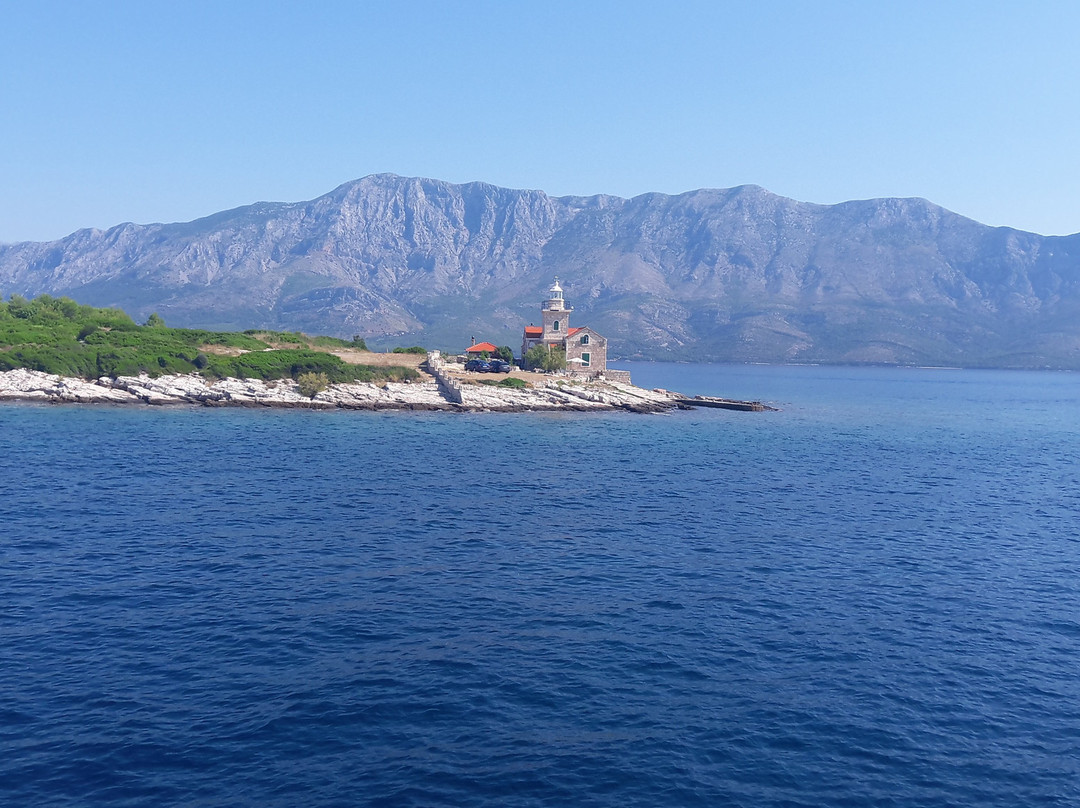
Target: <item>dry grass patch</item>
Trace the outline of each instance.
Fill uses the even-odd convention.
[[[545,381],[549,381],[555,377],[540,373],[536,373],[527,371],[515,370],[505,374],[482,373],[469,371],[465,371],[461,365],[451,364],[444,367],[452,376],[464,382],[478,382],[488,380],[499,381],[506,378],[521,379],[531,386],[542,385]]]
[[[397,353],[382,353],[352,349],[330,348],[325,349],[317,348],[312,350],[325,350],[348,363],[381,367],[395,366],[399,367],[418,368],[426,359],[426,355]]]

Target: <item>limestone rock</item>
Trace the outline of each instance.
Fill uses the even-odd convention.
[[[357,383],[332,385],[311,399],[301,395],[296,382],[228,379],[210,382],[196,375],[117,377],[85,382],[30,370],[0,371],[0,400],[45,401],[59,403],[106,403],[172,405],[300,407],[309,409],[500,411],[596,411],[622,409],[649,412],[672,409],[676,396],[608,382],[556,384],[520,389],[471,384],[462,385],[462,404],[449,401],[434,381],[390,384]]]

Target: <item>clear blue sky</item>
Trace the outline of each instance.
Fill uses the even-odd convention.
[[[1080,2],[917,2],[659,2],[560,0],[537,2],[279,2],[256,0],[100,2],[0,0],[0,241],[52,239],[86,226],[105,227],[124,222],[182,221],[260,200],[295,201],[316,197],[349,180],[377,172],[540,189],[554,195],[608,193],[624,196],[754,183],[785,196],[820,203],[884,196],[921,196],[979,221],[1051,234],[1080,232]]]

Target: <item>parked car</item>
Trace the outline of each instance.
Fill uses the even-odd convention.
[[[477,372],[491,372],[491,362],[483,359],[470,359],[465,363],[464,367],[466,371]]]
[[[508,373],[512,370],[512,366],[504,360],[500,359],[494,359],[490,361],[490,372],[497,373]]]

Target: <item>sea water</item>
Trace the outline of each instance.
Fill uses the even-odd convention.
[[[0,405],[0,805],[806,806],[1076,805],[1080,792],[1080,375],[944,370],[665,365],[627,366],[640,385],[768,401],[781,412],[682,411],[664,415],[384,413]]]

